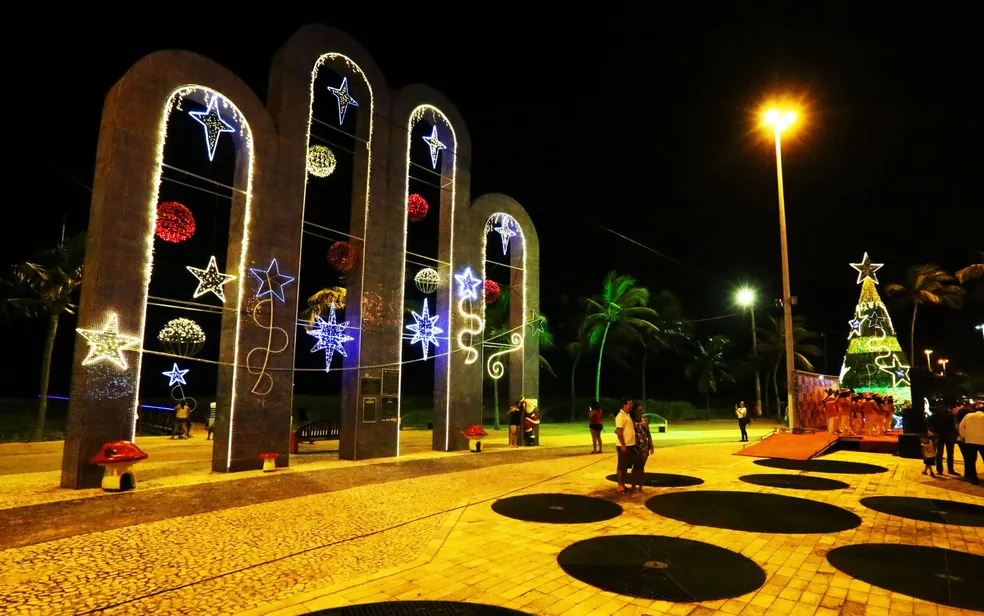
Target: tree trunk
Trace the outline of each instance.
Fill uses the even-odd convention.
[[[641,384],[642,388],[642,402],[644,413],[646,409],[646,402],[647,398],[646,385],[648,349],[648,345],[643,344],[642,371],[642,380]]]
[[[766,394],[762,399],[763,404],[762,415],[764,417],[770,416],[771,412],[771,406],[770,399],[768,395],[768,391],[770,383],[770,376],[768,372],[766,372],[765,375],[766,380],[764,386],[764,390]]]
[[[781,424],[782,414],[781,402],[779,396],[778,379],[778,369],[780,362],[778,359],[774,366],[772,377],[774,392],[777,405],[777,419]]]
[[[42,439],[46,419],[51,363],[58,324],[60,315],[54,314],[50,316],[47,336],[43,352],[42,360],[40,390],[40,397],[34,431],[30,440],[38,441]]]
[[[577,353],[574,358],[573,364],[571,370],[570,387],[571,395],[571,399],[570,422],[573,423],[576,421],[576,380],[575,381],[576,373],[576,368],[582,353]]]
[[[599,347],[599,356],[597,365],[596,376],[595,399],[600,402],[600,377],[602,365],[603,354],[608,332],[610,327],[610,323],[607,323]]]
[[[706,420],[710,421],[710,391],[708,390],[709,391],[705,393],[706,409]]]
[[[498,431],[500,428],[499,394],[498,385],[499,379],[493,379],[494,405],[494,430]]]
[[[910,334],[910,348],[909,365],[913,364],[915,361],[915,355],[914,336],[917,312],[918,307],[918,303],[914,303]]]

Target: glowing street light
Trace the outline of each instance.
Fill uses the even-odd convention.
[[[938,359],[938,364],[940,364],[942,368],[941,369],[941,376],[945,376],[946,365],[950,360],[945,358],[942,358]]]
[[[934,351],[930,349],[925,349],[924,352],[926,356],[928,368],[932,373],[932,366],[930,358],[930,356]]]
[[[980,324],[980,325],[975,326],[975,329],[980,330],[982,334],[982,337],[984,337],[984,324]]]
[[[770,108],[764,113],[764,124],[772,128],[775,139],[776,160],[782,266],[786,372],[787,382],[787,412],[789,419],[789,426],[791,430],[797,427],[795,410],[794,371],[795,362],[791,305],[792,306],[789,275],[787,236],[786,228],[781,149],[781,133],[788,128],[796,121],[797,115],[795,111]]]
[[[756,331],[754,306],[756,298],[755,290],[745,287],[736,292],[736,302],[750,313],[751,320],[752,342],[752,349],[754,366],[755,370],[756,414],[761,413],[761,391],[760,376],[758,364]]]

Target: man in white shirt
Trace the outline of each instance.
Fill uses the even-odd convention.
[[[621,408],[615,419],[616,426],[615,430],[618,442],[617,483],[618,481],[617,493],[625,492],[624,478],[633,465],[636,441],[635,427],[631,417],[631,413],[635,402],[630,398],[623,398]]]
[[[979,453],[984,459],[984,408],[978,407],[976,411],[968,414],[961,420],[958,430],[960,439],[965,443],[963,448],[965,469],[965,478],[973,484],[978,485],[979,481],[976,471],[976,461]]]
[[[748,437],[746,427],[748,422],[747,411],[744,401],[741,401],[736,408],[736,415],[738,422],[741,435],[741,442],[748,442]]]

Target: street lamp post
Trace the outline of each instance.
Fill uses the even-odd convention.
[[[932,366],[930,358],[931,355],[934,351],[930,349],[925,349],[924,352],[926,356],[928,369],[932,372]]]
[[[941,366],[941,376],[945,376],[945,374],[946,366],[949,361],[949,360],[945,358],[941,358],[937,361]]]
[[[755,291],[746,288],[739,291],[737,297],[738,303],[749,311],[751,319],[752,347],[752,351],[755,375],[756,413],[761,413],[762,402],[760,376],[757,351],[757,335],[756,330],[754,305],[755,301]]]
[[[796,117],[795,113],[790,111],[782,113],[772,108],[765,115],[765,122],[772,127],[775,138],[776,161],[780,230],[782,269],[785,351],[787,387],[787,410],[790,430],[795,429],[798,424],[795,409],[794,368],[795,364],[789,269],[783,182],[781,147],[781,133],[795,121]]]
[[[975,329],[980,330],[982,334],[982,337],[984,337],[984,324],[980,324],[980,325],[975,326]]]

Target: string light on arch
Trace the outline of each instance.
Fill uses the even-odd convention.
[[[329,147],[320,144],[316,144],[309,147],[306,158],[306,165],[308,173],[319,178],[325,178],[331,175],[335,171],[337,164],[337,160],[335,155]]]
[[[437,326],[439,315],[429,316],[428,299],[424,299],[423,308],[421,313],[412,312],[415,323],[405,327],[414,334],[411,340],[411,344],[422,343],[423,360],[427,360],[429,356],[429,345],[439,346],[437,335],[443,333],[443,330]]]
[[[169,378],[169,387],[172,387],[176,385],[187,385],[186,381],[184,377],[191,370],[189,369],[180,370],[176,363],[173,363],[173,366],[171,370],[162,372],[163,375]]]
[[[336,98],[338,103],[339,125],[343,125],[345,115],[349,106],[354,107],[359,107],[359,103],[353,98],[349,92],[349,87],[347,81],[347,77],[343,77],[341,85],[337,88],[329,86],[327,88]]]
[[[515,229],[519,226],[514,219],[507,214],[499,213],[490,217],[486,223],[486,235],[494,231],[500,235],[503,254],[507,254],[510,240],[519,234]]]
[[[283,302],[285,301],[284,288],[286,285],[294,281],[294,278],[280,273],[279,264],[276,258],[274,257],[266,270],[258,268],[250,268],[250,273],[261,282],[255,297],[260,298],[270,294]]]
[[[224,274],[219,271],[217,266],[216,257],[212,255],[205,269],[196,268],[191,266],[185,266],[199,281],[198,286],[192,297],[197,298],[207,293],[212,293],[224,303],[225,297],[223,289],[223,285],[236,279],[238,276]]]
[[[423,139],[429,146],[432,163],[432,167],[436,169],[438,163],[439,151],[447,149],[447,146],[439,140],[437,127],[435,123],[432,128],[432,133],[428,136],[424,136]]]
[[[106,317],[102,330],[87,330],[79,327],[76,331],[85,338],[89,345],[87,356],[82,360],[82,365],[88,365],[100,362],[106,362],[114,365],[123,370],[127,369],[127,363],[123,354],[123,350],[138,350],[141,340],[136,337],[119,333],[118,316],[115,312],[109,312]]]
[[[203,126],[206,142],[208,157],[210,161],[214,160],[214,157],[218,141],[222,133],[232,133],[236,132],[234,127],[222,119],[218,106],[218,96],[213,95],[209,99],[206,111],[192,111],[188,114]]]

